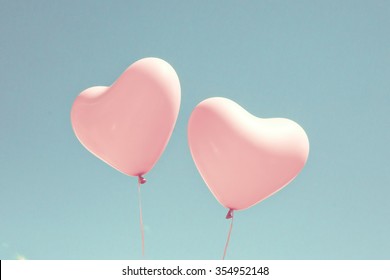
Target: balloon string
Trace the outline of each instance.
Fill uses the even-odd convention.
[[[229,209],[229,211],[226,216],[226,219],[231,219],[231,222],[228,234],[227,240],[225,245],[224,252],[222,259],[223,260],[225,259],[227,250],[229,243],[232,230],[234,217],[233,213],[234,211],[233,209]]]
[[[142,211],[141,194],[141,184],[143,184],[147,181],[141,176],[139,176],[138,179],[138,199],[139,207],[140,223],[140,227],[142,243],[142,256],[146,255],[145,254],[144,243],[144,228],[142,215]]]

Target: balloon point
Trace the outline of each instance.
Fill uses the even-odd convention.
[[[232,219],[234,214],[234,210],[233,209],[229,209],[229,210],[226,216],[226,219]]]
[[[145,178],[140,175],[138,177],[138,182],[141,184],[145,184],[147,181]]]

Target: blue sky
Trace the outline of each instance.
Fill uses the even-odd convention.
[[[182,90],[182,101],[178,121],[168,146],[157,164],[147,175],[148,182],[143,188],[146,259],[221,259],[230,222],[225,219],[226,210],[212,196],[196,169],[187,146],[187,123],[193,107],[208,97],[223,96],[233,100],[260,118],[285,117],[298,122],[307,132],[312,147],[306,167],[292,183],[272,197],[249,209],[237,212],[227,259],[390,259],[390,253],[390,176],[389,170],[390,44],[390,3],[386,1],[206,1],[113,1],[104,3],[95,1],[0,1],[0,251],[0,259],[142,259],[138,215],[136,178],[123,175],[90,154],[74,136],[70,122],[70,108],[77,95],[86,88],[96,85],[109,85],[132,63],[140,58],[152,56],[164,59],[174,67],[180,79]]]

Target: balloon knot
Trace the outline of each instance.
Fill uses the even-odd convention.
[[[145,184],[147,181],[145,178],[140,175],[138,177],[138,182],[141,184]]]
[[[233,209],[229,209],[229,210],[226,216],[226,219],[232,219],[234,214],[234,210]]]

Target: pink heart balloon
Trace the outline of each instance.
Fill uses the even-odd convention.
[[[281,118],[263,119],[253,116],[235,102],[225,98],[216,97],[207,99],[197,105],[190,117],[188,128],[188,138],[190,150],[195,163],[202,177],[215,197],[224,207],[234,210],[241,210],[252,206],[273,194],[285,186],[297,176],[307,161],[309,150],[309,142],[305,131],[296,123],[288,119]]]
[[[174,69],[166,62],[157,58],[144,58],[131,65],[117,80],[112,86],[108,87],[99,86],[86,89],[76,98],[71,111],[71,120],[74,131],[81,143],[93,154],[111,166],[128,175],[140,176],[148,172],[155,164],[164,150],[172,133],[179,111],[181,95],[179,79]]]

